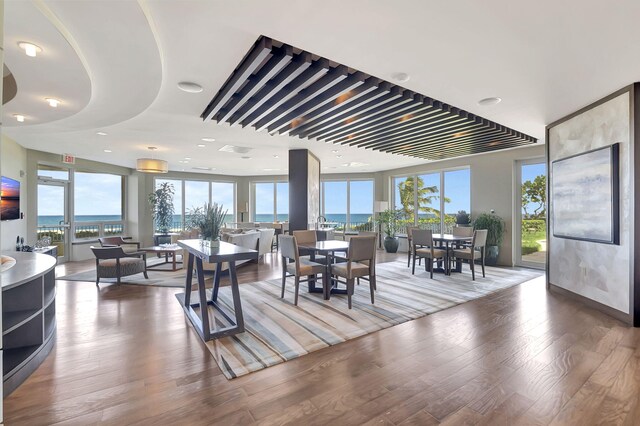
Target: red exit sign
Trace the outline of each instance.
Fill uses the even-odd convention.
[[[70,154],[63,154],[62,157],[62,162],[66,164],[75,164],[75,156],[74,156]]]

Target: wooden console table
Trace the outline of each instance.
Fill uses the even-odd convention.
[[[235,264],[238,260],[258,260],[258,251],[245,248],[221,241],[219,247],[210,247],[204,244],[202,240],[194,239],[191,240],[178,240],[177,244],[181,246],[188,254],[187,273],[184,293],[176,294],[176,298],[180,301],[186,315],[201,338],[205,341],[244,332],[244,323]],[[220,278],[220,264],[226,261],[229,265],[229,273],[233,302],[233,307],[235,320],[231,318],[217,301]],[[211,292],[211,298],[207,300],[203,268],[203,261],[217,264],[214,280],[214,286]],[[220,329],[211,329],[209,318],[209,307],[226,318],[233,325]],[[198,289],[197,294],[198,302],[191,302],[194,260],[196,268]],[[200,315],[195,311],[199,306]]]

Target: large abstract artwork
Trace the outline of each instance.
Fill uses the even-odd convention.
[[[557,237],[612,244],[619,244],[619,182],[618,159],[619,143],[606,147],[597,149],[554,161],[551,168],[551,207],[553,235]]]

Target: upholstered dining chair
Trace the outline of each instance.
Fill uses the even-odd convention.
[[[475,280],[475,259],[481,259],[482,272],[482,276],[485,277],[485,249],[487,234],[488,230],[475,230],[473,236],[471,246],[467,248],[453,250],[453,258],[468,260],[472,274],[472,280]]]
[[[311,279],[317,279],[317,274],[325,273],[325,266],[321,264],[311,261],[304,257],[300,257],[297,244],[296,237],[287,235],[281,235],[279,243],[282,259],[282,287],[281,298],[284,298],[286,281],[286,278],[293,276],[295,288],[294,305],[298,305],[299,283],[308,281]],[[301,279],[302,276],[307,276],[307,279]]]
[[[143,273],[144,277],[148,279],[146,264],[146,252],[137,252],[129,253],[124,251],[122,247],[118,246],[102,247],[92,247],[91,248],[96,259],[96,285],[99,286],[100,278],[117,278],[117,284],[121,284],[121,277],[133,275],[139,273]]]
[[[452,235],[458,237],[466,237],[470,238],[473,237],[474,232],[474,228],[470,226],[466,227],[462,226],[457,226],[452,228]],[[456,246],[455,248],[465,248],[470,247],[470,241],[468,242],[462,243]]]
[[[315,245],[317,242],[317,234],[315,230],[293,230],[293,235],[296,239],[298,246],[311,245]],[[325,256],[320,256],[316,255],[314,258],[314,262],[324,264],[326,264],[327,260]],[[306,258],[306,259],[310,259],[310,255],[311,251],[306,249],[300,249],[300,255]]]
[[[425,270],[430,271],[430,278],[433,278],[433,265],[434,261],[442,260],[446,268],[447,253],[446,249],[443,249],[434,247],[433,236],[433,232],[430,230],[415,229],[412,231],[413,255],[412,274],[415,274],[415,264],[417,258],[425,258]]]
[[[407,267],[411,267],[411,260],[413,252],[413,246],[412,233],[414,230],[418,230],[421,228],[417,227],[413,226],[414,227],[407,227],[407,242],[408,246],[407,253],[408,256],[407,261]]]
[[[352,310],[352,295],[354,294],[355,280],[363,279],[369,282],[371,298],[371,303],[374,304],[374,293],[377,288],[375,269],[375,265],[377,238],[374,236],[355,236],[350,239],[346,262],[331,265],[331,275],[344,278],[347,286],[348,306]]]

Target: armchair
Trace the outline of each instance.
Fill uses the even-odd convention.
[[[147,280],[148,278],[146,264],[146,252],[134,252],[128,253],[124,251],[122,247],[117,246],[103,247],[92,247],[91,248],[96,258],[96,285],[99,286],[100,278],[117,278],[117,284],[121,284],[121,277],[142,273]]]
[[[101,247],[122,247],[126,253],[130,253],[139,252],[140,248],[140,243],[134,241],[127,237],[115,236],[117,237],[106,237],[98,238]]]

